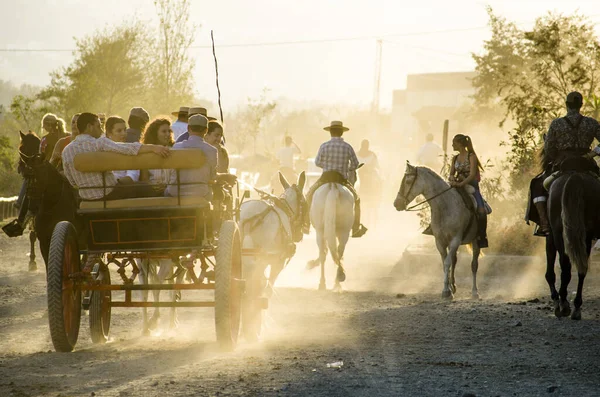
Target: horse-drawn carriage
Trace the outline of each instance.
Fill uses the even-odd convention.
[[[234,349],[238,338],[244,287],[240,233],[234,218],[236,207],[221,205],[217,207],[201,197],[179,195],[175,197],[138,198],[107,201],[84,201],[80,203],[75,223],[63,221],[57,224],[52,235],[48,260],[48,313],[52,341],[57,351],[71,351],[77,342],[82,309],[89,309],[89,322],[92,340],[96,343],[106,342],[109,333],[112,307],[214,307],[217,342],[225,349]],[[114,170],[141,169],[173,169],[177,174],[177,184],[181,186],[178,170],[201,167],[205,158],[199,150],[173,150],[169,158],[164,159],[150,153],[133,157],[110,153],[89,153],[77,155],[74,166],[80,171],[105,173]],[[141,261],[154,259],[171,260],[177,273],[184,273],[189,283],[175,282],[165,284],[135,284]],[[214,300],[157,302],[137,301],[131,291],[147,291],[152,290],[214,290]],[[81,272],[83,265],[92,257],[93,269],[91,274]],[[110,266],[115,266],[121,282],[112,284]],[[114,300],[113,291],[124,291],[124,300]],[[200,262],[200,273],[196,272]]]

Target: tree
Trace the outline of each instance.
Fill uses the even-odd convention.
[[[235,116],[229,124],[235,132],[234,136],[230,138],[233,144],[240,154],[244,150],[248,139],[251,139],[253,144],[253,154],[257,154],[257,143],[259,136],[265,129],[265,122],[273,113],[276,107],[276,103],[267,99],[269,90],[265,88],[259,98],[249,98],[246,107]]]
[[[593,25],[585,18],[577,15],[567,16],[552,13],[537,19],[532,31],[522,31],[515,24],[495,15],[492,9],[488,8],[492,37],[484,43],[484,54],[473,56],[478,74],[473,83],[476,88],[475,101],[480,110],[489,110],[499,106],[504,111],[500,126],[508,120],[514,121],[515,127],[510,131],[507,143],[510,147],[509,160],[510,180],[513,188],[520,188],[537,170],[536,153],[543,142],[542,138],[552,119],[565,113],[564,100],[568,92],[576,90],[582,93],[586,99],[582,113],[597,115],[600,103],[597,98],[600,93],[600,70],[595,66],[600,65],[600,45],[595,35]]]
[[[153,108],[160,112],[164,112],[178,107],[182,104],[189,103],[193,96],[192,91],[193,81],[191,75],[194,65],[193,59],[189,57],[188,51],[194,39],[196,26],[189,23],[190,5],[189,0],[155,0],[154,2],[159,21],[159,28],[156,52],[158,54],[151,70],[152,94],[149,99],[153,102]]]
[[[145,70],[149,62],[149,51],[152,41],[145,28],[139,23],[127,24],[97,32],[90,36],[76,40],[75,60],[70,66],[51,73],[51,84],[39,93],[39,98],[51,102],[65,117],[78,111],[90,111],[127,114],[132,103],[140,103],[144,98],[147,82]]]
[[[20,123],[16,128],[35,131],[40,124],[40,120],[44,114],[49,112],[49,107],[45,104],[41,103],[35,96],[27,96],[19,94],[14,97],[10,106],[11,115]]]

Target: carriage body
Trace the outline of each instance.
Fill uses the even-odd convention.
[[[48,297],[50,329],[53,343],[57,351],[71,351],[76,344],[82,307],[90,310],[90,324],[92,340],[100,344],[108,339],[111,307],[214,307],[217,339],[222,348],[231,349],[236,345],[240,324],[240,308],[244,285],[242,277],[240,233],[233,219],[233,210],[219,204],[216,208],[204,198],[192,196],[123,199],[108,201],[82,201],[77,212],[78,230],[68,222],[61,222],[55,227],[51,243],[48,268]],[[75,168],[84,172],[108,172],[131,169],[172,169],[176,170],[198,168],[204,164],[203,152],[199,150],[172,150],[170,158],[163,159],[153,154],[129,156],[112,153],[86,153],[75,157]],[[139,260],[170,259],[176,271],[184,272],[188,281],[165,284],[140,284],[135,281],[140,271]],[[131,291],[142,290],[214,290],[214,301],[139,302],[133,298]],[[94,264],[91,277],[80,273],[88,258],[93,258]],[[108,265],[116,266],[121,284],[112,284]],[[125,291],[124,299],[118,302],[113,300],[111,291]]]

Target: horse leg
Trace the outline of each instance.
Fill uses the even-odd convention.
[[[554,304],[555,310],[558,310],[559,304],[559,295],[555,285],[556,281],[556,277],[554,269],[557,253],[555,246],[554,241],[552,236],[546,236],[546,251],[547,265],[546,269],[545,278],[549,286],[552,300]]]
[[[456,257],[458,248],[460,245],[460,239],[454,238],[450,243],[448,253],[444,261],[444,287],[442,293],[442,298],[449,299],[453,299],[453,294],[450,288],[450,284],[451,268],[452,264]]]
[[[572,266],[569,258],[562,249],[559,253],[559,259],[561,270],[561,284],[559,290],[559,306],[555,311],[555,315],[558,317],[565,317],[570,315],[571,311],[570,306],[568,300],[568,286],[570,282],[571,278],[571,268]]]
[[[140,270],[139,279],[141,285],[147,285],[149,280],[148,279],[148,264],[146,260],[140,260]],[[150,331],[148,323],[148,312],[147,307],[142,307],[142,334],[148,336],[146,335],[150,335]],[[148,299],[148,290],[142,290],[142,301],[147,303]]]
[[[320,275],[319,290],[326,290],[325,268],[325,264],[327,252],[327,247],[324,234],[322,231],[317,231],[317,242],[319,249],[319,256],[318,260],[320,264],[320,271],[321,269]]]
[[[175,280],[173,280],[174,269],[176,268],[176,264],[170,260],[161,260],[161,274],[167,274],[170,280],[169,282],[178,284],[182,283],[186,272],[179,272]],[[179,325],[177,314],[176,307],[171,307],[170,310],[169,325],[169,329],[176,329]],[[171,302],[175,303],[181,291],[173,290],[171,292]],[[162,268],[164,266],[169,270],[163,272]],[[164,277],[163,280],[164,283]]]
[[[588,264],[586,261],[585,265],[578,269],[578,283],[576,295],[574,302],[575,308],[571,316],[571,319],[576,320],[581,320],[582,293],[584,281],[587,273],[588,268]],[[592,244],[592,239],[587,237],[586,241],[587,255],[588,259],[591,252]]]
[[[473,251],[472,256],[471,268],[472,272],[472,299],[480,299],[478,292],[477,282],[478,260],[480,253],[480,249],[479,244],[476,239],[473,243],[472,248]]]
[[[341,282],[345,282],[346,278],[345,270],[342,263],[343,257],[345,250],[349,237],[349,233],[342,233],[337,236],[339,242],[338,249],[338,258],[339,260],[337,264],[338,267],[336,277],[335,283],[334,290],[338,291],[342,291]]]
[[[146,259],[148,266],[149,280],[151,284],[162,284],[163,280],[158,278],[157,271],[158,261],[154,260]],[[156,329],[158,326],[160,315],[160,311],[158,307],[155,307],[152,315],[149,321],[149,329],[152,330]],[[152,290],[152,294],[155,302],[156,303],[160,302],[160,290]]]
[[[35,244],[37,237],[37,235],[33,226],[31,226],[31,230],[29,234],[30,246],[29,267],[28,271],[36,271],[37,269],[35,250]]]

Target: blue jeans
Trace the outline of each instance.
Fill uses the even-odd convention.
[[[475,188],[475,191],[474,196],[477,204],[477,208],[480,209],[485,207],[483,198],[480,191],[478,182],[477,181],[473,181],[469,183],[469,184]]]

